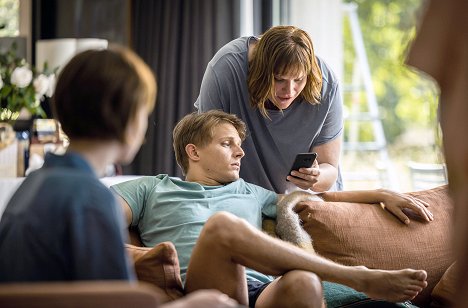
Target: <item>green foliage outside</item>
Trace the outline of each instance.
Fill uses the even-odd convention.
[[[19,18],[18,14],[19,10],[19,0],[0,0],[0,37],[5,36],[17,36],[19,33]]]
[[[358,6],[358,13],[360,25],[371,72],[374,88],[379,106],[379,112],[382,119],[387,142],[391,144],[397,140],[400,135],[414,128],[430,130],[436,137],[437,133],[437,126],[436,113],[438,97],[438,90],[433,81],[419,74],[404,64],[407,51],[412,40],[415,36],[416,27],[421,9],[422,0],[357,0],[353,1],[345,0],[343,2],[355,2]],[[349,23],[345,17],[344,22],[344,34],[345,84],[351,83],[355,53]],[[363,125],[359,131],[361,140],[373,140],[372,131],[369,125]],[[345,105],[349,106],[351,99],[349,93],[344,93],[344,99]],[[363,90],[359,97],[363,98],[361,105],[365,107],[365,94]]]

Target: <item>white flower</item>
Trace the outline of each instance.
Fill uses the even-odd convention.
[[[49,87],[49,79],[46,75],[42,74],[40,74],[33,82],[33,87],[34,85],[35,92],[38,97],[42,97],[48,91]]]
[[[19,67],[15,68],[11,75],[11,83],[15,85],[19,88],[24,88],[28,86],[31,82],[33,77],[33,74],[31,70],[24,66],[23,67]]]
[[[2,78],[1,77],[0,75],[0,89],[3,87],[4,83]]]
[[[38,108],[36,107],[40,106],[41,102],[40,98],[38,98],[36,97],[33,104],[31,106],[34,108]]]
[[[47,97],[52,97],[53,94],[55,90],[56,82],[56,75],[54,74],[52,74],[48,76],[48,88],[45,94],[46,94]]]

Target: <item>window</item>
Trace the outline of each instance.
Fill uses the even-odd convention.
[[[0,0],[0,37],[11,36],[19,36],[19,0]]]
[[[274,26],[281,23],[295,25],[307,31],[311,35],[316,53],[331,66],[340,81],[344,106],[345,122],[343,152],[341,164],[345,189],[366,189],[384,187],[407,192],[416,188],[411,178],[412,170],[409,166],[414,162],[437,165],[437,170],[444,170],[444,162],[440,147],[440,135],[436,118],[438,97],[438,90],[434,82],[415,72],[404,64],[407,49],[415,34],[415,28],[424,0],[275,0],[287,5],[287,21],[275,21]],[[350,26],[350,19],[353,15],[353,7],[358,28]]]

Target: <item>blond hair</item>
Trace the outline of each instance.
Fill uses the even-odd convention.
[[[232,124],[237,131],[241,140],[245,140],[246,134],[246,127],[243,121],[233,114],[229,114],[219,110],[211,110],[200,114],[195,112],[187,115],[178,122],[173,131],[173,146],[177,163],[181,168],[184,175],[187,173],[189,165],[189,160],[185,149],[186,145],[191,144],[202,147],[210,143],[214,135],[214,129],[219,125],[225,123]]]
[[[265,105],[269,97],[274,97],[274,76],[289,73],[296,74],[305,73],[307,76],[307,83],[299,96],[311,104],[320,104],[322,83],[322,74],[315,55],[311,38],[304,30],[293,26],[278,26],[271,28],[264,33],[254,48],[252,58],[249,63],[248,87],[249,91],[250,102],[253,107],[258,108],[265,117],[269,117]]]

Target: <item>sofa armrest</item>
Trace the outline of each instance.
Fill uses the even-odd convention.
[[[103,308],[126,307],[157,307],[160,301],[160,290],[146,283],[132,283],[120,281],[82,281],[78,282],[52,282],[30,283],[16,283],[0,285],[0,307],[6,308],[13,307],[50,307],[48,308],[61,307],[75,308],[82,307],[99,307]]]

